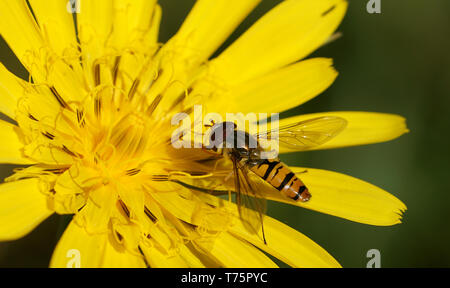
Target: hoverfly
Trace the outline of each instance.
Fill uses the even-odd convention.
[[[295,201],[308,202],[312,196],[309,190],[299,177],[294,174],[288,166],[281,162],[279,158],[267,159],[260,157],[265,150],[259,143],[260,139],[270,139],[274,137],[279,140],[279,145],[298,151],[304,150],[321,145],[338,135],[347,126],[347,122],[344,118],[327,116],[310,119],[254,135],[254,136],[245,131],[238,130],[236,125],[232,122],[224,122],[210,125],[210,141],[222,142],[221,154],[229,158],[233,164],[234,188],[236,195],[236,203],[238,207],[240,217],[245,226],[256,232],[261,228],[264,242],[266,243],[262,222],[266,207],[264,198],[260,193],[260,184],[254,180],[255,176],[283,195]],[[226,143],[230,137],[233,141],[232,148],[226,148]],[[243,139],[244,145],[237,145],[237,139]],[[207,148],[217,153],[220,149],[214,148]],[[251,141],[257,144],[255,148],[250,145]],[[233,135],[233,137],[226,136]]]

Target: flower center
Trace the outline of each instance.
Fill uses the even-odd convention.
[[[110,142],[117,150],[118,153],[120,153],[121,157],[134,158],[139,156],[142,152],[145,147],[147,140],[145,136],[147,128],[145,124],[144,116],[135,112],[126,115],[112,128]]]
[[[89,121],[91,140],[85,141],[85,147],[86,153],[94,156],[95,165],[112,177],[125,174],[129,176],[128,170],[138,171],[138,167],[151,157],[151,149],[148,149],[154,128],[152,119],[138,109],[132,102],[127,99],[118,106],[102,101],[102,107],[100,112],[95,113],[91,116]]]

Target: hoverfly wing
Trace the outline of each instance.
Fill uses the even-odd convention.
[[[262,196],[258,194],[256,187],[257,184],[250,178],[250,174],[247,166],[239,164],[234,158],[233,160],[233,166],[236,197],[236,203],[238,208],[239,216],[245,228],[252,233],[257,234],[261,231],[264,242],[265,242],[265,238],[263,226],[263,220],[266,210],[266,201]]]
[[[324,144],[336,136],[342,131],[344,130],[347,125],[347,121],[343,118],[330,116],[324,116],[303,121],[280,127],[279,129],[265,132],[257,134],[257,137],[269,140],[274,139],[274,140],[278,139],[280,146],[284,146],[297,151],[301,151]]]

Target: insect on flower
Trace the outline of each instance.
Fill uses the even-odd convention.
[[[267,158],[264,154],[266,149],[261,146],[260,141],[275,138],[280,144],[296,150],[302,150],[321,145],[338,135],[347,126],[347,121],[341,117],[326,116],[307,120],[252,135],[243,130],[239,130],[237,125],[233,122],[223,122],[215,124],[213,120],[211,125],[204,125],[211,128],[209,135],[209,144],[204,148],[214,153],[219,159],[225,157],[232,161],[232,171],[224,180],[233,176],[234,182],[234,190],[240,218],[247,227],[255,232],[261,227],[264,242],[266,243],[262,219],[266,209],[266,202],[263,195],[259,193],[258,185],[261,185],[261,180],[270,185],[286,197],[295,201],[308,202],[312,196],[309,190],[300,178],[296,176],[286,164],[282,163],[278,157]],[[251,177],[254,175],[259,177]]]

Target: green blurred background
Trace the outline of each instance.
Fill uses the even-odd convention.
[[[307,210],[276,203],[270,203],[268,214],[277,218],[310,237],[333,255],[345,267],[365,267],[369,259],[365,256],[369,249],[381,250],[381,267],[450,267],[450,212],[448,208],[450,197],[449,163],[450,115],[450,1],[446,0],[382,0],[382,14],[367,14],[366,9],[367,0],[352,0],[343,23],[338,30],[344,33],[342,38],[318,50],[313,56],[332,57],[340,74],[334,85],[320,96],[302,106],[281,115],[286,116],[302,113],[345,110],[384,112],[406,116],[411,132],[394,141],[380,144],[334,150],[292,154],[281,157],[286,164],[333,170],[354,176],[372,183],[392,193],[409,206],[402,224],[390,227],[377,227],[360,224]],[[26,237],[14,242],[0,243],[0,267],[46,267],[61,230],[61,216],[52,216]],[[160,41],[165,42],[175,33],[195,0],[160,0],[164,13],[162,23]],[[224,45],[228,44],[280,0],[264,0],[261,4],[238,29]],[[25,77],[26,73],[4,42],[0,40],[0,61],[18,75]],[[11,173],[13,166],[0,165],[0,175],[2,179]]]

